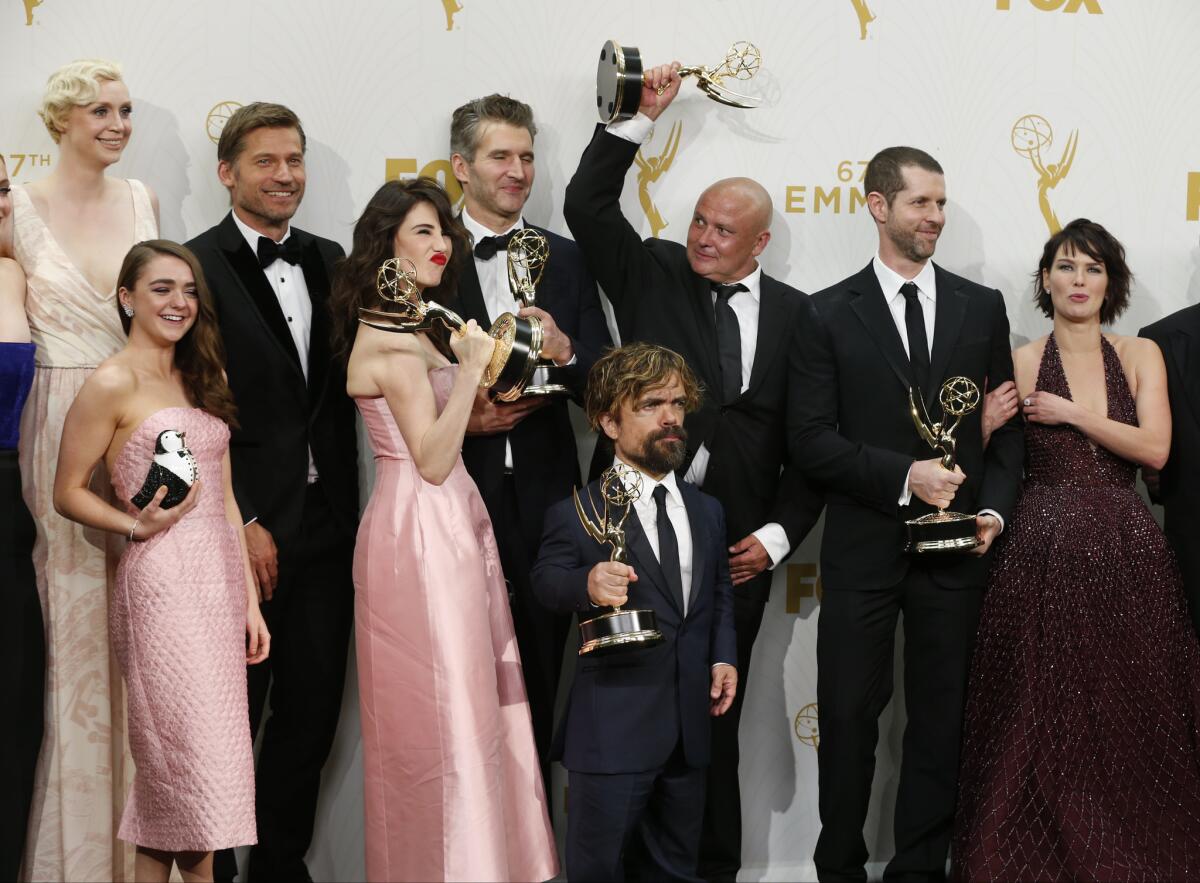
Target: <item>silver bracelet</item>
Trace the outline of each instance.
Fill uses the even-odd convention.
[[[136,541],[134,535],[139,523],[140,516],[136,516],[134,521],[129,532],[128,537],[128,541],[131,542]]]

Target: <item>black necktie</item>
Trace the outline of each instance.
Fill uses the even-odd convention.
[[[261,268],[265,269],[277,259],[281,259],[292,265],[298,265],[302,258],[302,249],[296,237],[291,235],[282,243],[277,243],[266,237],[260,236],[257,243],[257,257]]]
[[[660,483],[652,493],[656,506],[656,518],[659,546],[659,562],[670,590],[680,605],[680,609],[684,610],[684,601],[678,544],[677,537],[666,510],[666,502],[667,488]]]
[[[905,300],[905,317],[910,359],[916,386],[922,392],[927,389],[930,371],[929,349],[923,310],[919,299],[918,288],[913,282],[907,282],[899,289]]]
[[[712,290],[716,296],[714,310],[722,384],[722,395],[724,403],[732,402],[740,395],[742,383],[742,369],[740,328],[737,316],[728,302],[735,293],[749,291],[747,287],[739,282],[731,284],[713,284]]]
[[[474,246],[474,256],[482,260],[489,260],[493,258],[499,250],[506,250],[512,233],[501,236],[486,236],[480,239]]]

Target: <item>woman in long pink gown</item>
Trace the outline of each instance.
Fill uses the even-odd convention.
[[[416,286],[436,299],[452,285],[443,275],[454,247],[465,248],[465,235],[451,214],[448,198],[435,182],[420,180],[385,184],[374,196],[356,226],[352,252],[336,273],[333,300],[336,340],[348,354],[348,389],[363,416],[375,455],[376,482],[359,531],[355,555],[356,633],[363,741],[367,878],[371,880],[546,880],[557,874],[557,861],[503,575],[488,513],[461,460],[460,449],[481,375],[491,357],[494,342],[471,321],[465,334],[449,338],[457,366],[426,333],[395,334],[358,324],[358,309],[387,307],[376,293],[375,275],[383,261],[396,256],[413,262]]]
[[[66,416],[53,500],[63,516],[92,529],[126,537],[130,541],[119,561],[109,616],[109,636],[127,684],[130,744],[136,771],[118,835],[136,846],[136,879],[165,882],[175,863],[186,880],[211,880],[211,850],[256,843],[253,758],[248,716],[246,666],[266,658],[269,643],[245,549],[241,518],[231,488],[228,421],[234,419],[233,399],[225,380],[215,314],[196,258],[177,244],[154,239],[133,247],[120,270],[117,289],[129,342],[119,353],[104,361],[84,384]],[[119,508],[89,488],[89,476],[100,459],[106,464],[121,501]],[[197,469],[188,490],[188,450]],[[187,495],[174,506],[167,490]],[[149,503],[138,494],[151,479]]]

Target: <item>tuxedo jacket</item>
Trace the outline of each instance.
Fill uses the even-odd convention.
[[[1200,305],[1194,305],[1181,310],[1141,330],[1138,335],[1155,341],[1162,351],[1166,367],[1172,419],[1172,437],[1168,460],[1160,472],[1158,497],[1164,508],[1164,527],[1178,558],[1194,620],[1200,622],[1200,545],[1195,541],[1200,519]]]
[[[493,521],[505,516],[502,495],[505,467],[505,441],[511,443],[513,475],[522,534],[529,539],[531,560],[541,535],[545,511],[550,505],[569,496],[579,482],[578,456],[566,398],[561,396],[524,419],[508,433],[465,437],[462,452],[464,463],[478,487]],[[535,228],[547,238],[550,256],[537,289],[536,305],[550,314],[572,342],[577,360],[560,371],[575,400],[582,403],[588,372],[603,350],[612,344],[594,280],[587,271],[578,248],[573,241],[542,228]],[[475,319],[482,328],[489,328],[497,317],[488,315],[473,257],[469,252],[461,259],[457,309],[464,319]],[[514,298],[513,313],[521,306]],[[505,260],[502,252],[495,260]]]
[[[226,370],[237,407],[238,428],[232,430],[230,446],[234,492],[245,522],[256,517],[282,547],[298,536],[306,490],[310,447],[323,488],[343,528],[352,537],[357,527],[358,501],[356,420],[353,402],[345,392],[345,368],[331,356],[329,298],[332,266],[344,254],[339,244],[292,227],[290,232],[304,248],[301,265],[312,303],[307,382],[281,307],[252,250],[230,215],[186,244],[198,257],[214,299],[226,356]]]
[[[635,511],[630,511],[625,528],[630,563],[639,579],[630,585],[628,609],[652,609],[665,640],[654,647],[616,650],[604,656],[579,658],[566,709],[555,736],[551,757],[571,771],[608,774],[650,771],[664,765],[681,740],[686,764],[696,768],[709,763],[711,666],[719,662],[737,665],[724,516],[719,502],[682,480],[680,486],[692,534],[692,575],[687,615],[683,614],[682,599],[672,594]],[[542,545],[532,573],[533,591],[539,602],[558,613],[577,613],[582,620],[606,611],[591,605],[587,589],[588,574],[597,563],[609,560],[610,547],[596,542],[583,529],[571,498],[549,509]],[[599,481],[579,491],[601,501]]]
[[[788,355],[803,344],[798,317],[806,308],[806,295],[763,273],[755,355],[748,387],[732,404],[720,401],[721,379],[711,283],[692,271],[683,245],[653,238],[643,241],[621,212],[619,201],[625,178],[639,146],[607,132],[599,126],[566,190],[564,216],[597,280],[613,307],[622,342],[647,341],[667,347],[683,355],[706,389],[702,404],[684,423],[688,433],[688,463],[702,443],[711,453],[702,487],[721,502],[728,520],[728,540],[733,543],[769,522],[781,523],[794,550],[818,519],[822,502],[788,458],[787,412],[795,398],[792,394],[796,380]],[[771,582],[769,572],[734,591],[765,599]]]
[[[913,494],[911,506],[898,505],[911,463],[942,455],[920,439],[909,411],[910,362],[871,263],[863,271],[811,297],[813,311],[805,316],[804,346],[796,352],[800,375],[791,434],[794,458],[824,491],[827,505],[822,548],[822,577],[824,590],[888,588],[901,582],[911,561],[904,551],[905,521],[934,511]],[[932,420],[942,419],[937,396],[944,380],[960,375],[972,379],[982,392],[1013,378],[1008,322],[1002,294],[936,267],[936,306],[929,385],[922,393]],[[966,476],[949,508],[972,515],[984,508],[994,509],[1007,521],[1018,495],[1024,459],[1023,435],[1017,416],[994,432],[985,453],[981,435],[982,399],[978,408],[964,417],[957,430],[957,461]],[[983,586],[988,557],[948,554],[921,556],[936,582],[947,587]]]

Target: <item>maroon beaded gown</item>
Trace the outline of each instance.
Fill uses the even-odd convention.
[[[1176,562],[1160,529],[1134,489],[1135,465],[1090,442],[1072,426],[1026,426],[1027,477],[1022,495],[998,546],[982,611],[966,706],[958,807],[952,851],[952,878],[959,880],[1181,880],[1200,877],[1200,649],[1187,614]],[[1109,419],[1137,424],[1135,405],[1114,347],[1102,340]],[[1071,398],[1058,349],[1052,334],[1045,347],[1036,388]]]

